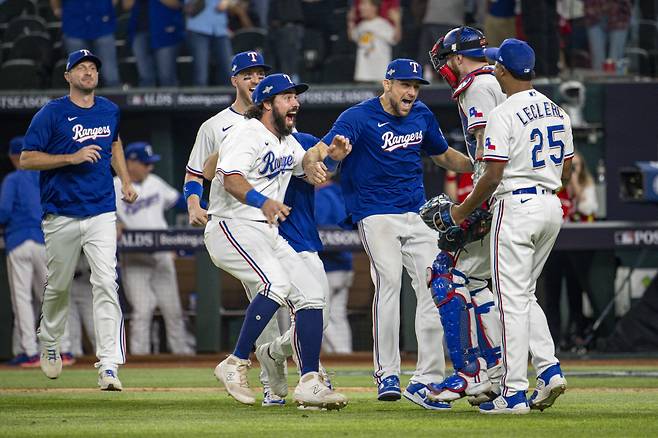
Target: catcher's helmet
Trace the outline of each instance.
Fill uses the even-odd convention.
[[[485,58],[484,49],[487,45],[486,39],[483,33],[479,30],[475,28],[467,26],[462,26],[451,30],[444,36],[438,40],[430,52],[430,57],[434,67],[437,72],[449,54],[460,54],[474,58]]]

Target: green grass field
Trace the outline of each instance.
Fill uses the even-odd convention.
[[[522,416],[487,416],[480,414],[464,400],[455,403],[451,412],[426,411],[404,400],[386,403],[376,401],[374,386],[367,367],[330,367],[334,383],[350,397],[350,405],[341,411],[317,412],[299,411],[292,405],[268,408],[243,406],[231,399],[215,380],[210,367],[160,368],[124,368],[119,374],[125,388],[123,392],[102,392],[96,389],[96,372],[91,366],[66,369],[58,380],[47,380],[39,370],[0,369],[0,436],[16,437],[39,436],[176,436],[180,437],[208,435],[237,436],[404,436],[549,436],[556,438],[575,436],[658,436],[658,366],[619,366],[565,366],[570,388],[551,409]],[[257,369],[251,371],[251,382],[257,386]],[[612,376],[612,371],[623,371],[627,376]],[[291,392],[295,382],[291,377]],[[409,376],[403,376],[403,384]]]

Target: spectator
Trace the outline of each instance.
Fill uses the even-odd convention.
[[[628,33],[632,6],[630,0],[584,0],[586,22],[588,31],[592,68],[596,70],[615,71],[616,64],[623,57]]]
[[[129,344],[131,354],[151,354],[150,337],[153,312],[157,306],[163,314],[170,351],[175,354],[193,354],[192,349],[187,344],[183,317],[178,288],[173,256],[172,252],[154,252],[150,253],[129,253],[122,256],[123,283],[126,296],[132,307],[130,340]],[[117,216],[120,223],[120,229],[163,229],[168,227],[163,212],[178,203],[183,204],[183,199],[179,193],[159,177],[151,174],[154,164],[160,160],[159,156],[153,154],[151,145],[143,142],[135,142],[126,146],[125,153],[128,172],[140,199],[133,204],[128,204],[121,200],[121,181],[116,177],[114,181],[117,198]]]
[[[104,86],[115,87],[120,85],[115,41],[116,21],[114,6],[118,0],[50,0],[51,7],[54,15],[62,20],[63,41],[67,54],[83,49],[90,49],[103,60],[103,72],[101,76],[101,80]]]
[[[187,24],[187,38],[189,47],[193,57],[194,73],[194,84],[198,86],[209,86],[209,67],[212,59],[216,62],[215,79],[215,85],[230,86],[230,63],[232,55],[232,49],[229,37],[227,9],[231,0],[206,0],[203,8],[195,15],[188,15]],[[194,0],[187,0],[188,4]]]
[[[184,38],[185,26],[181,0],[122,0],[124,9],[132,11],[129,24],[129,36],[133,53],[136,57],[140,86],[153,87],[157,84],[161,86],[174,87],[178,85],[176,59],[179,50],[180,44]]]
[[[73,357],[84,355],[83,342],[83,328],[94,352],[96,348],[94,323],[93,318],[92,292],[90,280],[91,274],[89,264],[86,257],[83,252],[80,256],[78,263],[75,270],[70,295],[68,325],[71,348],[71,353]]]
[[[484,26],[488,44],[496,47],[500,45],[505,39],[516,36],[516,16],[515,12],[516,0],[489,0],[485,17]]]
[[[598,209],[598,205],[594,181],[592,176],[586,166],[582,156],[579,152],[575,152],[572,164],[572,174],[568,188],[574,203],[574,211],[571,218],[572,221],[585,221],[589,222],[594,220],[594,215]]]
[[[232,31],[249,28],[253,28],[253,21],[250,13],[248,0],[228,0],[227,8],[226,10],[228,14],[229,20],[228,28]],[[258,19],[258,16],[254,14],[254,19]]]
[[[400,0],[381,0],[378,13],[382,17],[388,20],[392,24],[394,29],[393,44],[397,44],[400,40],[402,36]],[[361,0],[353,0],[347,15],[347,27],[348,35],[351,35],[353,30],[362,19],[359,8],[359,4]]]
[[[561,31],[563,42],[564,65],[569,68],[582,67],[588,67],[590,60],[587,36],[587,28],[585,24],[585,19],[584,4],[583,0],[558,0],[558,12],[561,19]],[[572,116],[572,123],[574,121]]]
[[[393,26],[386,20],[377,14],[381,0],[360,0],[359,5],[359,10],[362,20],[353,28],[350,38],[357,43],[357,51],[354,80],[358,82],[380,82],[382,75],[392,58],[392,48],[394,32]]]
[[[275,71],[286,72],[296,84],[299,80],[300,63],[302,55],[302,42],[304,35],[304,18],[301,0],[271,0],[269,8],[269,26],[268,39]]]
[[[427,78],[433,77],[435,72],[430,62],[429,56],[429,52],[434,45],[438,37],[444,35],[454,28],[463,24],[464,20],[464,4],[463,0],[429,0],[424,2],[426,7],[422,22],[422,28],[420,36],[417,59],[424,69],[424,76]]]
[[[347,308],[349,292],[353,280],[352,257],[351,252],[326,252],[322,251],[319,255],[324,265],[329,284],[329,294],[327,301],[329,320],[324,332],[323,345],[323,350],[329,353],[352,354],[352,339],[351,330],[347,314]],[[336,226],[347,217],[345,210],[343,195],[339,185],[334,182],[329,183],[316,189],[315,211],[316,221],[319,226]]]
[[[251,0],[250,4],[250,8],[256,13],[258,20],[257,24],[259,28],[267,29],[268,25],[269,8],[270,0]]]
[[[554,77],[558,75],[559,71],[558,63],[559,59],[559,42],[558,27],[557,0],[521,0],[521,11],[523,28],[528,44],[534,49],[536,56],[535,72],[537,76],[544,77]]]

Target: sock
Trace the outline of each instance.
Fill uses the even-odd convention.
[[[279,308],[279,304],[273,300],[261,294],[257,294],[248,307],[246,313],[244,322],[243,322],[237,344],[233,353],[237,357],[241,359],[248,359],[250,353],[254,344],[272,317]]]
[[[321,309],[304,309],[296,312],[295,316],[296,322],[297,346],[301,363],[301,374],[304,375],[309,372],[318,372],[319,366],[319,359],[322,340],[323,317]]]

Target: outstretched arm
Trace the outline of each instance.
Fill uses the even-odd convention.
[[[327,170],[333,171],[338,162],[342,160],[351,152],[352,146],[348,138],[341,135],[336,135],[333,139],[331,145],[327,146],[324,142],[321,141],[307,151],[303,159],[303,166],[307,181],[313,184],[320,184],[326,181],[327,177]],[[326,168],[328,164],[330,169]]]
[[[431,157],[434,163],[439,166],[448,170],[451,170],[458,173],[465,173],[474,171],[470,158],[450,147],[442,155],[432,155]]]

